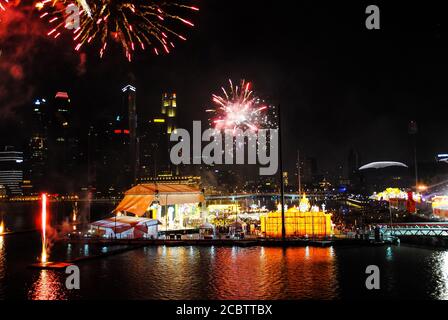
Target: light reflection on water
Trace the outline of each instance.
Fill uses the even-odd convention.
[[[240,300],[257,299],[341,299],[351,298],[364,299],[386,298],[401,299],[405,298],[420,299],[448,299],[448,252],[403,246],[399,247],[353,247],[317,248],[313,247],[285,248],[257,247],[247,248],[231,247],[170,247],[162,246],[133,251],[80,267],[83,275],[86,271],[89,279],[88,287],[80,291],[83,298],[153,299],[236,299]],[[365,267],[371,264],[377,264],[381,271],[381,290],[374,292],[365,289]]]
[[[250,250],[239,248],[234,248],[233,253],[237,250],[236,259],[234,254],[232,260],[237,259],[236,263],[229,263],[228,250],[223,250],[217,258],[212,271],[213,276],[209,288],[213,294],[214,298],[221,299],[276,299],[280,297],[287,299],[296,297],[330,299],[336,297],[337,282],[335,276],[335,262],[328,248],[307,248],[293,248],[289,249],[269,248]]]
[[[448,251],[435,251],[429,259],[429,265],[432,267],[427,271],[434,275],[435,284],[434,288],[429,288],[431,297],[435,299],[444,300],[448,300]]]
[[[3,289],[4,285],[3,285],[6,273],[6,253],[4,241],[4,236],[0,236],[0,298],[4,298],[4,293]]]
[[[81,271],[81,290],[74,295],[65,289],[65,274],[51,271],[42,271],[34,273],[27,299],[47,300],[80,298],[87,299],[207,299],[234,300],[296,299],[385,298],[415,298],[448,299],[448,251],[433,251],[424,249],[404,247],[356,248],[320,248],[310,247],[288,248],[258,247],[247,248],[233,247],[173,247],[164,246],[139,249],[105,259],[97,260],[80,265]],[[365,275],[363,268],[372,261],[380,266],[382,281],[387,281],[380,291],[373,295],[364,288]],[[410,261],[416,261],[414,267],[410,268]]]
[[[393,254],[392,247],[388,246],[390,247],[387,247],[386,252],[386,260],[389,261],[393,261]]]
[[[39,271],[27,269],[28,264],[34,262],[39,250],[39,235],[28,238],[16,237],[0,237],[0,298],[31,299],[219,299],[227,300],[268,299],[369,299],[373,298],[416,299],[448,299],[448,251],[427,249],[405,246],[365,247],[359,246],[322,248],[306,247],[277,248],[273,247],[198,247],[194,246],[182,247],[147,247],[102,259],[87,261],[79,265],[81,273],[81,290],[75,292],[65,289],[66,274],[62,271]],[[379,265],[381,273],[381,290],[372,292],[365,289],[365,267],[372,264]],[[84,245],[60,245],[53,247],[53,261],[63,261],[69,257],[84,253]],[[105,247],[89,245],[88,251],[93,254],[105,251]],[[30,243],[36,243],[35,249],[29,251]]]
[[[31,299],[222,299],[324,299],[354,298],[361,299],[381,298],[448,299],[448,250],[440,250],[401,246],[374,247],[286,248],[254,247],[250,248],[228,247],[147,247],[104,259],[88,261],[79,265],[81,272],[81,290],[74,293],[65,289],[65,272],[28,270],[26,266],[34,261],[40,252],[40,237],[37,233],[0,238],[0,298]],[[38,211],[38,206],[22,210],[23,204],[17,204],[8,212],[15,212],[6,217],[8,226],[15,231],[35,228],[35,215]],[[52,260],[63,261],[87,254],[96,254],[109,249],[101,247],[77,245],[55,245],[52,251]],[[365,267],[372,264],[379,265],[381,272],[381,291],[374,293],[365,289]],[[102,214],[111,210],[97,210]],[[61,212],[58,222],[64,217]]]
[[[48,270],[41,270],[37,278],[34,282],[28,294],[28,298],[31,300],[66,300],[67,298],[65,284],[64,279],[61,275],[54,271]]]
[[[104,260],[102,263],[107,273],[106,277],[121,291],[116,298],[140,299],[236,299],[244,300],[253,299],[310,299],[314,298],[327,299],[337,298],[336,257],[332,248],[293,248],[287,249],[263,247],[246,248],[232,247],[170,247],[164,246],[133,251]],[[103,284],[94,286],[105,292],[97,292],[98,295],[112,298],[110,290],[106,291],[106,287],[113,284]],[[94,273],[92,264],[88,269],[89,274]],[[81,265],[81,273],[85,269]]]

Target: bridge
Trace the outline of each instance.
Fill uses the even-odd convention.
[[[217,195],[207,195],[206,193],[205,197],[207,201],[212,200],[233,200],[231,201],[252,198],[269,197],[276,198],[280,198],[280,194],[278,193],[245,193],[241,194],[237,194]],[[288,193],[284,195],[285,198],[289,198],[291,200],[295,200],[300,199],[301,195],[297,193]],[[308,199],[309,198],[317,198],[315,197],[321,198],[329,195],[321,194],[307,194]]]
[[[444,237],[448,237],[448,222],[422,222],[418,223],[403,223],[383,224],[379,224],[378,226],[385,229],[385,235],[394,236],[425,236]]]

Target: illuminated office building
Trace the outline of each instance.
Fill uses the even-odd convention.
[[[140,135],[140,179],[144,179],[153,178],[161,174],[168,174],[172,173],[172,168],[169,155],[170,151],[169,145],[170,134],[177,129],[177,95],[174,93],[164,93],[162,96],[160,114],[155,114],[149,119],[144,121],[141,125],[142,131]]]
[[[168,94],[169,93],[164,93],[162,97],[162,105],[161,112],[165,119],[166,123],[166,129],[167,134],[171,134],[177,127],[176,121],[177,113],[177,97],[176,93]]]
[[[123,119],[122,123],[125,124],[125,120],[127,117],[127,131],[123,127],[123,134],[128,134],[129,144],[129,160],[130,174],[131,176],[129,181],[131,185],[135,183],[138,177],[139,160],[138,151],[137,124],[136,92],[136,88],[131,85],[127,85],[122,89],[123,95],[123,106],[122,110],[126,112],[122,112]]]
[[[77,188],[72,184],[67,184],[67,181],[72,181],[77,175],[80,153],[78,149],[79,142],[78,137],[75,131],[76,127],[73,122],[73,109],[70,98],[67,92],[60,91],[55,93],[54,98],[47,101],[45,98],[35,100],[32,106],[32,112],[31,135],[29,139],[26,160],[26,168],[25,175],[29,187],[30,193],[38,193],[43,191],[61,193],[73,192]]]
[[[79,153],[78,150],[78,139],[75,133],[75,127],[73,119],[73,107],[69,96],[67,92],[57,92],[51,104],[48,109],[47,115],[48,119],[48,130],[47,134],[48,148],[48,173],[46,176],[48,183],[47,190],[64,193],[73,191],[74,186],[69,186],[66,180],[73,181],[77,175],[76,172]]]
[[[37,192],[36,188],[43,185],[45,178],[48,154],[47,127],[47,122],[45,114],[47,112],[48,104],[46,99],[42,98],[34,101],[32,108],[31,136],[28,144],[27,167],[26,176],[31,185],[31,193]]]
[[[6,146],[0,153],[0,185],[6,188],[7,194],[12,195],[23,195],[21,184],[22,185],[23,180],[23,152],[14,150],[14,147]]]

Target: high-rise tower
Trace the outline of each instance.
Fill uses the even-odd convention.
[[[138,152],[137,125],[137,119],[136,96],[136,88],[131,85],[126,85],[122,90],[124,97],[124,103],[127,107],[128,117],[129,139],[130,165],[131,173],[132,175],[131,180],[131,184],[136,183],[138,177],[139,159],[137,152]]]
[[[48,152],[47,129],[48,124],[46,115],[48,107],[47,100],[43,98],[35,100],[32,111],[31,134],[28,147],[27,164],[26,178],[30,181],[34,193],[37,193],[39,188],[44,184],[47,167]]]
[[[162,104],[161,113],[165,116],[167,129],[167,133],[170,134],[177,128],[176,120],[177,114],[177,97],[176,93],[170,93],[172,94],[164,93],[162,97]]]
[[[22,191],[23,173],[22,167],[23,161],[23,153],[20,151],[16,151],[13,147],[7,146],[2,150],[0,152],[0,184],[7,188],[7,192],[11,195],[22,195]]]
[[[47,133],[49,157],[48,158],[48,170],[46,179],[48,179],[48,190],[61,193],[72,192],[77,188],[72,186],[66,183],[76,177],[76,168],[78,165],[78,160],[79,153],[77,149],[78,145],[78,140],[75,133],[75,126],[73,122],[73,107],[69,96],[67,92],[60,91],[56,93],[52,102],[46,114],[48,120],[47,125]]]
[[[347,177],[353,184],[359,169],[361,165],[359,152],[354,147],[349,150],[347,171]]]

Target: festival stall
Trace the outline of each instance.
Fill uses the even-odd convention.
[[[123,216],[117,216],[98,221],[91,224],[91,229],[94,234],[107,238],[130,239],[153,238],[157,238],[159,221],[146,218],[142,218]]]
[[[331,236],[333,233],[333,225],[331,219],[331,214],[327,213],[316,206],[311,207],[308,199],[303,195],[298,208],[294,207],[289,209],[285,209],[285,227],[286,237],[316,237],[321,238]],[[277,211],[261,216],[261,231],[266,237],[275,238],[282,238],[282,220],[281,207],[280,204]]]
[[[161,223],[160,229],[164,231],[187,229],[198,227],[203,221],[202,210],[205,199],[203,194],[199,188],[190,185],[176,184],[167,184],[154,183],[150,184],[143,184],[135,186],[126,192],[123,199],[114,211],[114,214],[131,215],[137,217],[144,217],[157,220]]]
[[[448,196],[437,196],[432,199],[432,203],[433,213],[436,216],[440,218],[448,218]]]

